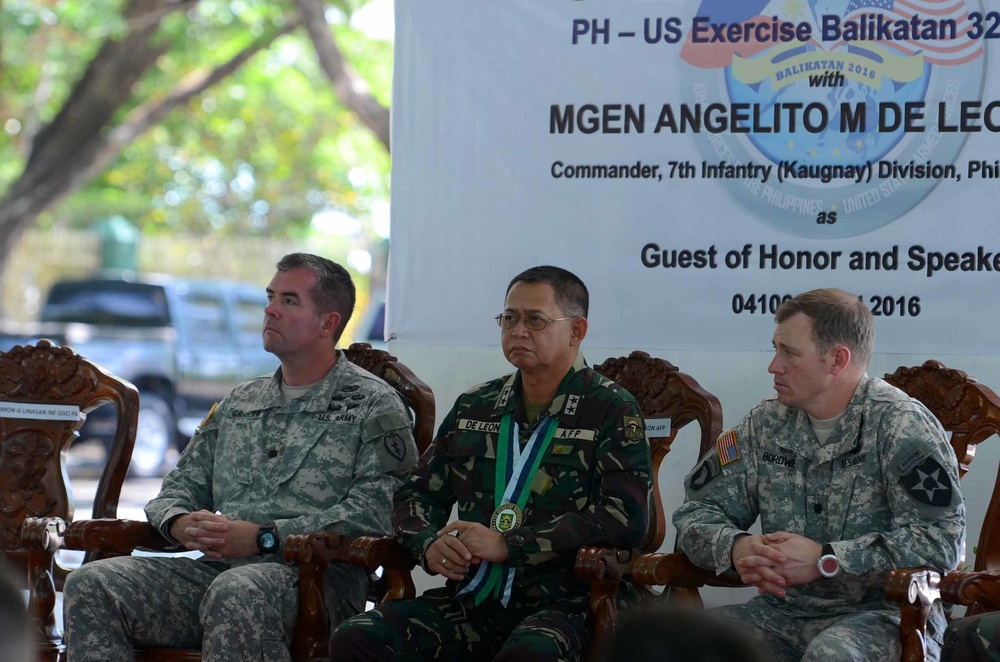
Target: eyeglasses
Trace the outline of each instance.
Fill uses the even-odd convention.
[[[501,328],[509,330],[515,328],[519,322],[523,321],[525,328],[532,330],[542,330],[550,323],[578,318],[578,316],[572,316],[550,319],[538,314],[530,314],[522,317],[509,313],[501,313],[495,317],[497,323]]]

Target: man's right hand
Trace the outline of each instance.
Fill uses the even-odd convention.
[[[170,525],[170,535],[187,549],[201,551],[211,558],[223,558],[221,550],[225,547],[227,540],[226,534],[231,524],[228,518],[205,510],[201,510],[193,513],[181,515],[173,520]]]
[[[781,566],[786,560],[785,555],[773,547],[769,546],[763,536],[757,535],[742,535],[737,538],[732,549],[732,557],[733,565],[745,584],[757,586],[759,594],[769,593],[784,598],[786,579],[780,574]]]

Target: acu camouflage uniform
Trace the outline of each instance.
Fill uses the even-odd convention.
[[[582,545],[636,546],[645,534],[649,520],[651,493],[649,448],[636,402],[629,393],[588,368],[581,355],[567,374],[547,411],[560,425],[533,481],[521,525],[505,533],[509,556],[507,564],[516,570],[509,607],[490,597],[476,608],[473,594],[455,596],[466,582],[448,581],[446,587],[427,591],[415,600],[389,603],[347,621],[336,631],[332,646],[346,659],[488,659],[498,654],[524,662],[535,659],[575,659],[580,655],[590,587],[573,575],[576,553]],[[457,503],[459,519],[489,526],[493,512],[498,429],[502,416],[510,411],[520,426],[522,447],[538,423],[526,425],[519,372],[473,388],[459,398],[440,427],[436,440],[395,495],[394,526],[403,543],[428,571],[424,552],[450,520],[453,505]],[[466,581],[476,573],[473,565]]]
[[[929,566],[943,571],[955,568],[964,549],[965,508],[959,489],[956,458],[938,421],[922,404],[881,380],[863,376],[851,402],[824,445],[819,445],[806,411],[784,407],[771,397],[753,409],[732,432],[726,433],[686,478],[686,502],[673,514],[681,548],[696,565],[722,572],[731,568],[732,543],[760,517],[762,532],[789,531],[821,543],[830,543],[843,568],[839,575],[788,588],[784,599],[771,595],[758,596],[746,604],[724,607],[726,615],[750,625],[753,635],[766,641],[775,660],[899,660],[901,652],[898,636],[899,610],[884,601],[885,573],[894,567]],[[939,603],[929,618],[931,659],[936,659],[945,620]]]
[[[417,459],[409,414],[394,389],[351,362],[338,350],[336,364],[319,384],[303,395],[283,405],[280,390],[280,368],[272,377],[261,377],[235,387],[203,424],[174,468],[165,478],[160,494],[146,506],[147,519],[169,539],[169,525],[175,517],[203,509],[259,524],[274,522],[280,539],[292,533],[331,530],[355,536],[365,534],[387,535],[390,530],[390,496]],[[65,621],[70,660],[81,662],[132,659],[132,645],[203,648],[204,660],[286,660],[297,611],[297,569],[283,561],[280,548],[276,554],[235,559],[122,557],[87,564],[70,574],[65,590]],[[363,610],[368,580],[363,569],[332,563],[325,576],[327,605],[336,623]]]

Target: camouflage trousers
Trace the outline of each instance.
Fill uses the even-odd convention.
[[[579,661],[585,638],[586,601],[544,603],[538,600],[513,602],[506,609],[494,599],[473,608],[471,599],[455,598],[452,588],[430,589],[417,599],[391,602],[347,620],[335,631],[331,647],[338,659],[355,661],[452,659],[459,660],[516,660],[520,662],[547,660]]]
[[[941,658],[942,662],[1000,662],[1000,613],[994,612],[955,620],[949,625],[945,633]]]
[[[279,662],[290,660],[288,645],[294,630],[298,603],[298,572],[295,567],[275,562],[262,562],[261,557],[218,562],[181,558],[135,557],[131,556],[95,561],[70,572],[64,588],[64,620],[69,662],[120,661],[134,659],[133,646],[201,649],[204,661]],[[363,609],[366,580],[362,570],[334,564],[328,569],[325,585],[327,606],[337,623]]]
[[[765,658],[780,662],[887,662],[900,660],[902,652],[899,636],[900,612],[896,610],[859,611],[853,614],[843,614],[827,617],[789,615],[778,611],[760,599],[753,599],[746,604],[721,607],[713,611],[724,619],[737,625],[763,646]],[[929,638],[927,662],[938,660],[939,644]]]

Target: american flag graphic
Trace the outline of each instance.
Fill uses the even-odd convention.
[[[718,456],[720,461],[720,465],[724,466],[740,458],[740,452],[735,431],[730,431],[718,438],[717,443]]]
[[[972,26],[966,0],[851,0],[842,22],[863,20],[868,15],[881,14],[889,21],[901,20],[908,21],[916,14],[923,19],[930,19],[938,23],[948,19],[956,21],[956,39],[919,39],[904,41],[878,42],[884,46],[910,56],[923,51],[926,61],[932,64],[947,65],[958,65],[974,60],[983,54],[982,39],[970,39],[967,35]],[[832,44],[833,49],[848,43],[842,40]],[[981,28],[987,29],[985,22]]]

